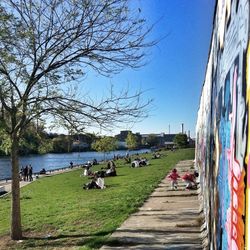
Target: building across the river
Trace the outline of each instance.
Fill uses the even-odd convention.
[[[146,145],[144,143],[150,136],[153,137],[157,138],[157,146],[161,147],[165,147],[170,149],[176,146],[174,142],[174,139],[177,134],[171,134],[159,133],[141,134],[137,132],[138,133],[132,133],[132,131],[128,130],[123,130],[125,131],[120,131],[120,134],[114,136],[116,137],[118,141],[118,145],[123,147],[126,148],[126,139],[128,135],[130,132],[138,137],[142,145]],[[194,146],[194,141],[188,134],[188,142],[190,146]]]

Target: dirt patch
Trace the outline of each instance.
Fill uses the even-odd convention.
[[[10,236],[8,235],[3,235],[5,236],[1,236],[0,239],[0,250],[15,249],[17,248],[15,247],[17,243],[16,241],[11,240]]]
[[[50,234],[46,232],[25,231],[24,231],[23,234],[23,239],[17,241],[11,240],[10,235],[5,235],[0,237],[0,250],[4,250],[17,249],[27,249],[25,246],[27,242],[30,242],[36,240],[42,240],[40,241],[48,240],[51,236],[53,233],[50,232]]]

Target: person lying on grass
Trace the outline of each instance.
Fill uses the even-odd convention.
[[[147,158],[135,158],[133,162],[132,160],[131,167],[134,168],[146,166],[150,165],[149,164],[149,160],[148,162]]]

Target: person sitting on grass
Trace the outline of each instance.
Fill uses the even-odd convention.
[[[178,183],[177,179],[180,178],[181,178],[177,172],[177,171],[174,167],[171,172],[167,177],[168,178],[171,180],[171,190],[177,189]]]
[[[94,175],[94,176],[91,181],[92,182],[90,182],[86,184],[84,184],[83,189],[103,189],[105,188],[104,179],[100,177],[99,177],[96,175]]]
[[[93,164],[94,165],[98,165],[98,163],[96,159],[94,157],[92,165]]]
[[[83,176],[89,176],[93,175],[93,173],[90,167],[88,166],[86,166],[84,170]]]
[[[103,178],[104,177],[106,177],[117,176],[116,167],[115,163],[113,161],[109,161],[107,165],[107,168],[103,168],[102,166],[101,170],[95,172],[96,175]]]
[[[131,162],[131,157],[129,156],[124,158],[125,162],[125,164],[130,164]]]
[[[39,174],[46,174],[46,172],[45,168],[42,168],[42,170],[40,170]]]
[[[194,171],[194,173],[186,173],[182,178],[186,184],[186,189],[188,190],[193,189],[197,189],[197,186],[196,179],[199,175],[197,171]]]
[[[116,173],[116,166],[114,162],[115,161],[109,161],[107,165],[107,169],[105,173],[105,176],[114,176],[118,175]]]
[[[152,159],[158,159],[162,156],[158,153],[154,153],[152,157]]]

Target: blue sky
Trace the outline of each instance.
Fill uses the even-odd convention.
[[[167,35],[159,44],[150,50],[150,55],[147,59],[149,63],[138,70],[127,69],[111,78],[107,78],[93,74],[88,73],[85,82],[86,90],[95,94],[100,93],[112,83],[118,89],[129,84],[131,91],[139,89],[148,90],[145,95],[145,98],[154,98],[153,107],[149,117],[142,122],[133,125],[126,125],[113,131],[113,135],[119,133],[119,130],[130,129],[134,132],[147,133],[154,133],[169,132],[169,124],[171,133],[177,133],[181,131],[181,124],[184,123],[184,129],[187,133],[189,129],[193,138],[195,135],[195,127],[201,90],[204,79],[211,37],[214,8],[214,0],[138,0],[141,9],[143,14],[150,24],[158,21],[150,37],[154,39]],[[89,127],[89,132],[100,132]]]

